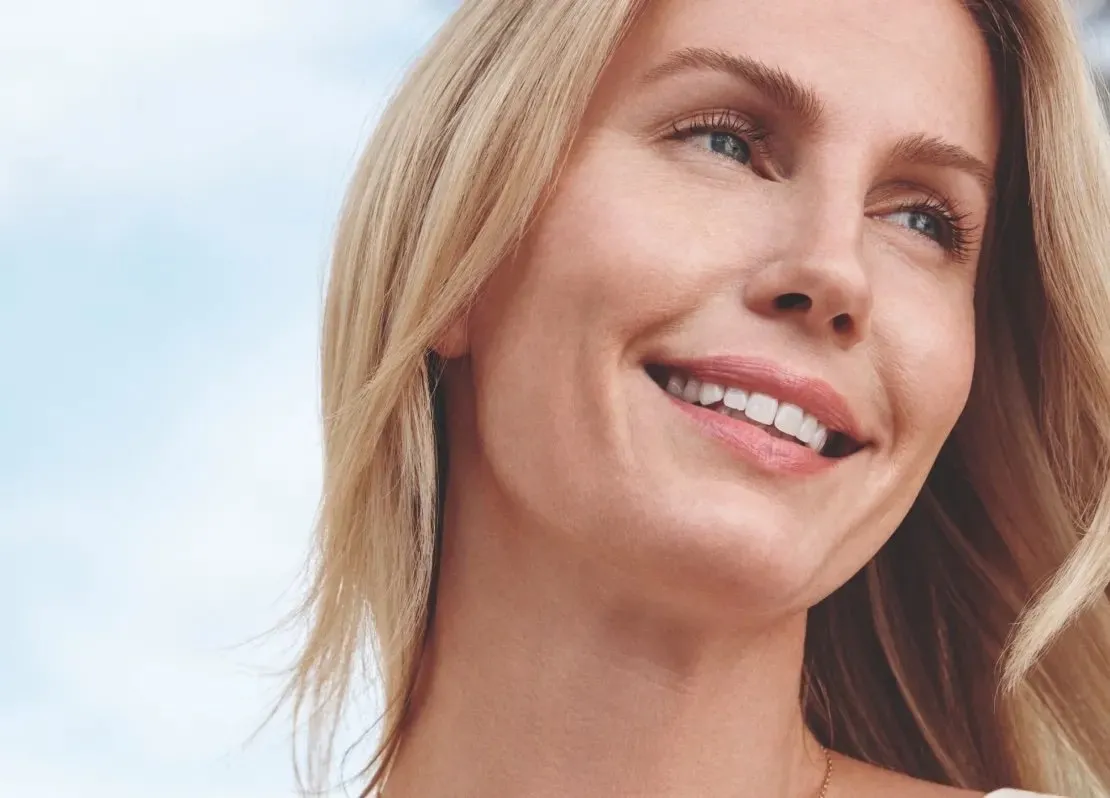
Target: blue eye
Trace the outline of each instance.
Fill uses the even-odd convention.
[[[907,209],[891,214],[888,218],[939,243],[943,243],[946,236],[946,227],[944,222],[931,213],[919,210]]]
[[[691,120],[673,125],[673,138],[689,143],[694,142],[699,148],[720,155],[744,166],[752,166],[757,159],[761,162],[770,158],[766,146],[767,131],[732,111],[705,112]]]
[[[731,133],[718,131],[698,135],[693,138],[699,139],[706,138],[710,149],[715,152],[745,165],[749,164],[752,159],[752,153],[751,146],[743,138]]]
[[[958,210],[951,201],[938,197],[931,197],[923,201],[912,201],[884,215],[883,218],[929,239],[958,259],[966,258],[971,252],[977,242],[975,226],[967,223],[968,214]]]

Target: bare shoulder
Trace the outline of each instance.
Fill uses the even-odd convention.
[[[984,792],[955,788],[917,779],[839,755],[834,761],[834,774],[829,795],[835,796],[837,787],[854,798],[888,798],[895,795],[899,798],[984,798]],[[1026,798],[1027,794],[1019,793],[1008,796],[1005,791],[1000,794],[991,794],[990,798]]]

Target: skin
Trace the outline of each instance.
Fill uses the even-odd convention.
[[[479,303],[444,339],[451,458],[436,616],[406,740],[385,792],[392,798],[411,796],[810,796],[818,793],[825,761],[797,706],[807,609],[848,580],[888,539],[911,505],[967,399],[974,363],[974,292],[980,240],[992,199],[975,175],[950,163],[922,162],[896,145],[907,137],[938,137],[992,168],[997,157],[999,116],[987,49],[971,17],[956,0],[776,0],[659,0],[648,9],[604,75],[555,192],[519,252],[498,271]],[[818,474],[786,476],[760,469],[699,430],[644,373],[645,363],[724,354],[751,355],[826,381],[844,396],[868,436],[868,447]],[[757,60],[809,86],[822,112],[807,120],[735,74],[691,68],[645,83],[645,74],[688,47]],[[912,780],[837,756],[830,796],[980,796]],[[727,131],[675,137],[674,125],[721,112],[765,128],[762,144]],[[968,251],[952,253],[935,209],[904,211],[934,196],[957,205]],[[781,300],[791,294],[809,299],[802,307]]]

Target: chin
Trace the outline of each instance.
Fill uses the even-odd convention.
[[[707,616],[721,615],[730,623],[799,613],[821,600],[822,566],[827,562],[835,534],[826,526],[817,540],[812,515],[806,518],[794,508],[783,506],[749,488],[728,483],[701,486],[695,494],[674,490],[678,482],[672,482],[669,490],[656,491],[656,496],[674,498],[674,503],[655,502],[654,511],[629,520],[622,526],[639,532],[613,540],[611,523],[596,531],[597,539],[615,541],[615,560],[654,595],[690,607]],[[690,494],[699,498],[690,502]]]

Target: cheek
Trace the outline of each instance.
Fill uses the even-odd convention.
[[[668,321],[697,309],[736,269],[738,252],[748,259],[758,259],[774,235],[766,207],[754,193],[722,189],[709,179],[694,180],[645,147],[631,147],[619,134],[602,132],[572,163],[561,179],[559,189],[532,232],[523,269],[535,303],[546,305],[544,313],[587,325],[603,338],[595,343],[621,345]]]
[[[627,330],[643,317],[643,300],[657,289],[644,289],[645,278],[660,259],[653,258],[650,222],[642,218],[629,195],[629,187],[599,177],[596,165],[581,164],[564,172],[558,191],[546,206],[517,252],[496,271],[470,315],[469,336],[479,444],[500,482],[525,504],[545,515],[560,510],[556,505],[536,507],[563,494],[581,495],[598,479],[589,473],[594,464],[588,454],[614,436],[612,366],[628,345]]]
[[[470,316],[469,333],[478,444],[502,485],[539,513],[567,512],[555,502],[559,495],[586,495],[599,485],[633,480],[634,465],[623,458],[629,452],[626,406],[627,379],[639,366],[638,341],[649,340],[659,329],[704,301],[706,262],[727,260],[710,254],[714,246],[709,224],[685,207],[677,192],[660,191],[660,173],[598,147],[564,171],[559,187],[515,255],[494,274]]]
[[[595,332],[606,337],[625,338],[630,329],[642,324],[663,298],[683,293],[682,283],[690,278],[683,268],[676,240],[674,217],[666,213],[665,203],[644,202],[633,185],[605,181],[601,174],[568,188],[537,232],[530,266],[543,297],[557,296],[565,312],[595,328]]]
[[[894,343],[886,350],[888,382],[893,390],[895,428],[903,445],[918,450],[931,461],[951,431],[966,404],[971,384],[975,358],[975,329],[972,290],[966,281],[956,277],[937,279],[931,276],[914,275],[917,280],[930,283],[915,290],[902,286],[899,301],[887,303],[876,323],[893,332],[888,338]]]

